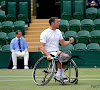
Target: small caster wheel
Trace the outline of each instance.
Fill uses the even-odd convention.
[[[75,80],[75,84],[79,83],[78,82],[78,80]]]
[[[62,82],[62,85],[64,85],[64,82]]]

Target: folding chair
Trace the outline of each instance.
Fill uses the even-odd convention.
[[[90,31],[93,29],[93,24],[94,24],[92,19],[85,19],[81,21],[81,30],[85,30]]]
[[[8,33],[12,32],[13,26],[13,22],[11,21],[6,21],[2,22],[2,32]]]
[[[80,0],[79,1],[75,1],[75,9],[74,7],[75,10],[73,14],[73,18],[76,19],[82,20],[84,17],[84,2]]]
[[[100,30],[100,19],[95,19],[94,22],[94,30]]]
[[[99,51],[100,49],[100,47],[98,43],[91,43],[87,45],[87,51]]]
[[[16,32],[10,32],[9,34],[8,32],[8,36],[7,40],[8,44],[10,44],[11,40],[16,37]]]
[[[1,10],[0,11],[0,22],[3,22],[5,18],[5,11]]]
[[[89,31],[82,30],[84,31],[79,31],[78,34],[78,43],[82,43],[87,44],[89,43],[89,40],[90,36]]]
[[[17,17],[18,17],[18,21],[19,20],[27,22],[28,20],[28,2],[19,2],[19,13]]]
[[[86,44],[80,43],[76,44],[74,46],[74,51],[86,51]]]
[[[9,44],[7,45],[3,45],[2,47],[2,51],[5,52],[10,52],[10,45]]]
[[[3,32],[0,32],[0,46],[7,44],[6,43],[6,38],[7,34]]]
[[[63,13],[61,15],[61,19],[68,20],[70,20],[72,15],[72,8],[71,1],[63,1]]]
[[[91,31],[90,34],[90,39],[91,43],[99,43],[100,45],[100,30],[93,30],[95,31]]]
[[[69,39],[69,38],[73,37],[74,39],[74,43],[72,44],[76,43],[76,38],[77,34],[76,31],[69,31],[65,32],[65,40],[68,41]]]
[[[63,32],[67,31],[67,29],[69,25],[68,21],[66,20],[60,20],[59,23],[60,21],[59,29]]]
[[[88,19],[92,19],[92,20],[96,19],[97,15],[97,8],[91,7],[92,8],[87,8],[86,11],[86,18]]]
[[[21,32],[24,32],[25,28],[25,22],[23,21],[15,21],[14,24],[14,29],[13,27],[15,33],[17,30],[21,30]]]
[[[13,21],[13,23],[16,19],[16,2],[8,2],[7,7],[7,21]]]
[[[61,51],[68,50],[73,51],[74,49],[73,45],[71,44],[70,44],[66,46],[62,46],[61,44]]]
[[[73,19],[69,21],[69,31],[79,31],[80,29],[80,20],[76,19]]]

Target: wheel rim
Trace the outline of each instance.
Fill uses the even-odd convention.
[[[33,72],[33,78],[34,82],[38,85],[44,85],[48,83],[51,79],[53,75],[52,66],[52,62],[49,62],[45,57],[41,57],[43,58],[39,58],[41,59],[37,61],[34,67]]]
[[[78,81],[78,72],[77,67],[74,61],[72,60],[71,59],[68,63],[67,68],[66,66],[67,70],[65,71],[65,75],[70,83],[72,83],[76,81],[77,79]]]

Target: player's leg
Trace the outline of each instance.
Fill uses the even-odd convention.
[[[55,79],[59,81],[62,79],[66,79],[66,82],[68,82],[68,81],[64,74],[65,69],[67,65],[62,65],[62,63],[58,62],[58,70],[55,76]],[[69,56],[70,55],[66,54],[63,53],[63,55]],[[58,56],[60,53],[59,51],[57,54]],[[60,56],[59,57],[60,59]],[[62,54],[61,54],[61,55],[62,55]]]

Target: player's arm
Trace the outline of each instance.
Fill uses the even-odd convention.
[[[52,57],[46,50],[44,46],[45,46],[45,43],[40,42],[40,50],[46,55],[48,60],[51,60],[51,56]]]
[[[69,41],[65,41],[64,39],[59,40],[60,44],[63,46],[69,45],[70,44],[74,42],[74,38],[70,37],[72,38],[69,38]]]

